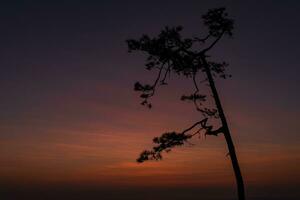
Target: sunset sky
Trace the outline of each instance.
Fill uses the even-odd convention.
[[[216,82],[236,147],[246,186],[248,200],[284,200],[300,199],[300,138],[299,133],[300,103],[300,69],[299,65],[300,39],[300,2],[290,0],[284,1],[219,1],[215,0],[193,1],[128,1],[104,0],[97,3],[84,1],[59,1],[62,3],[45,3],[48,1],[16,1],[12,3],[0,3],[0,198],[5,200],[20,199],[51,199],[152,200],[177,200],[186,199],[230,200],[236,197],[235,179],[223,136],[194,138],[191,145],[177,148],[165,156],[163,161],[139,164],[135,161],[141,151],[152,146],[152,138],[166,131],[183,130],[202,117],[191,104],[180,101],[180,96],[192,91],[191,80],[173,75],[167,87],[159,88],[156,96],[152,99],[153,109],[149,110],[141,106],[137,93],[132,90],[135,81],[152,82],[156,75],[145,70],[143,54],[128,54],[125,39],[140,37],[144,32],[154,36],[165,26],[183,25],[185,36],[202,36],[206,30],[202,24],[201,15],[211,8],[226,6],[231,17],[236,20],[233,39],[224,38],[211,53],[211,57],[229,62],[228,72],[233,75],[231,79]]]

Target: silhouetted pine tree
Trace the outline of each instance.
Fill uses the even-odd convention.
[[[156,145],[150,150],[143,151],[136,162],[142,162],[148,160],[158,160],[162,159],[162,151],[169,152],[173,147],[185,144],[190,139],[194,136],[203,133],[207,135],[217,136],[224,133],[236,179],[238,192],[238,200],[245,200],[244,184],[234,146],[228,125],[213,78],[220,77],[225,79],[231,75],[226,74],[225,70],[228,65],[225,61],[220,63],[212,61],[208,55],[209,51],[225,36],[232,36],[233,24],[233,20],[229,18],[225,8],[210,9],[202,18],[209,32],[202,38],[197,37],[189,38],[184,38],[181,36],[182,26],[172,27],[165,27],[157,37],[151,37],[144,35],[138,40],[131,39],[127,40],[129,52],[136,51],[142,51],[148,55],[145,66],[147,70],[156,70],[158,74],[153,84],[143,84],[137,81],[134,86],[134,90],[140,93],[142,100],[141,104],[150,108],[152,105],[149,100],[155,93],[158,86],[167,84],[167,78],[173,73],[184,76],[191,79],[193,84],[194,90],[193,94],[182,95],[181,100],[192,102],[197,110],[202,114],[203,118],[186,129],[181,132],[175,132],[175,131],[163,133],[160,137],[156,137],[152,140]],[[200,93],[198,84],[207,82],[210,87],[215,104],[215,108],[211,108],[205,105],[208,96]],[[221,126],[216,128],[208,122],[213,118],[219,119]],[[205,78],[202,82],[197,81],[197,77],[200,73],[204,73]]]

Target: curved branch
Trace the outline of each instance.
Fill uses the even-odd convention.
[[[203,55],[213,47],[214,47],[217,42],[221,39],[225,32],[225,30],[223,30],[221,34],[220,34],[218,38],[217,36],[217,39],[213,42],[212,42],[210,46],[206,48],[199,53],[201,55],[202,54]]]
[[[216,130],[212,130],[213,126],[207,125],[208,118],[206,118],[195,123],[191,126],[181,132],[178,133],[173,131],[174,132],[168,132],[163,134],[159,137],[154,137],[153,142],[157,145],[152,148],[152,150],[146,150],[141,153],[139,159],[138,157],[137,162],[143,162],[149,160],[159,160],[163,159],[161,153],[164,151],[169,152],[174,147],[183,145],[188,142],[188,138],[189,139],[196,135],[200,135],[201,131],[205,129],[204,135],[211,135],[218,136],[218,134],[223,133],[223,129],[222,127]],[[198,126],[200,126],[200,127],[196,132],[188,134],[188,133]]]
[[[209,33],[206,37],[202,38],[194,37],[194,41],[195,41],[199,42],[204,43],[208,40],[211,35]]]
[[[152,88],[152,93],[149,95],[152,96],[154,95],[157,84],[160,79],[162,70],[164,66],[164,62],[160,68],[159,67],[159,72],[155,81],[153,85],[152,86],[153,90]]]
[[[161,81],[160,80],[161,85],[166,85],[167,83],[165,81],[168,74],[170,75],[171,71],[171,67],[168,61],[168,66],[164,75],[164,76]]]

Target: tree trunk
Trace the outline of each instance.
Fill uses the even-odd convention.
[[[222,107],[214,81],[208,64],[206,60],[205,56],[201,57],[201,58],[203,62],[207,76],[212,92],[215,102],[222,124],[223,131],[227,144],[232,165],[234,170],[236,181],[238,193],[238,200],[245,200],[245,193],[243,180],[241,172],[236,154],[234,145],[231,136],[230,132],[224,112]]]

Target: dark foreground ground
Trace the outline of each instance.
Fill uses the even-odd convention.
[[[107,189],[75,187],[12,187],[2,186],[0,190],[0,199],[3,200],[192,200],[196,199],[209,200],[235,200],[235,192],[233,189],[211,188],[157,188],[119,188]],[[296,188],[279,187],[251,188],[247,188],[247,200],[295,200],[300,199],[300,191]]]

